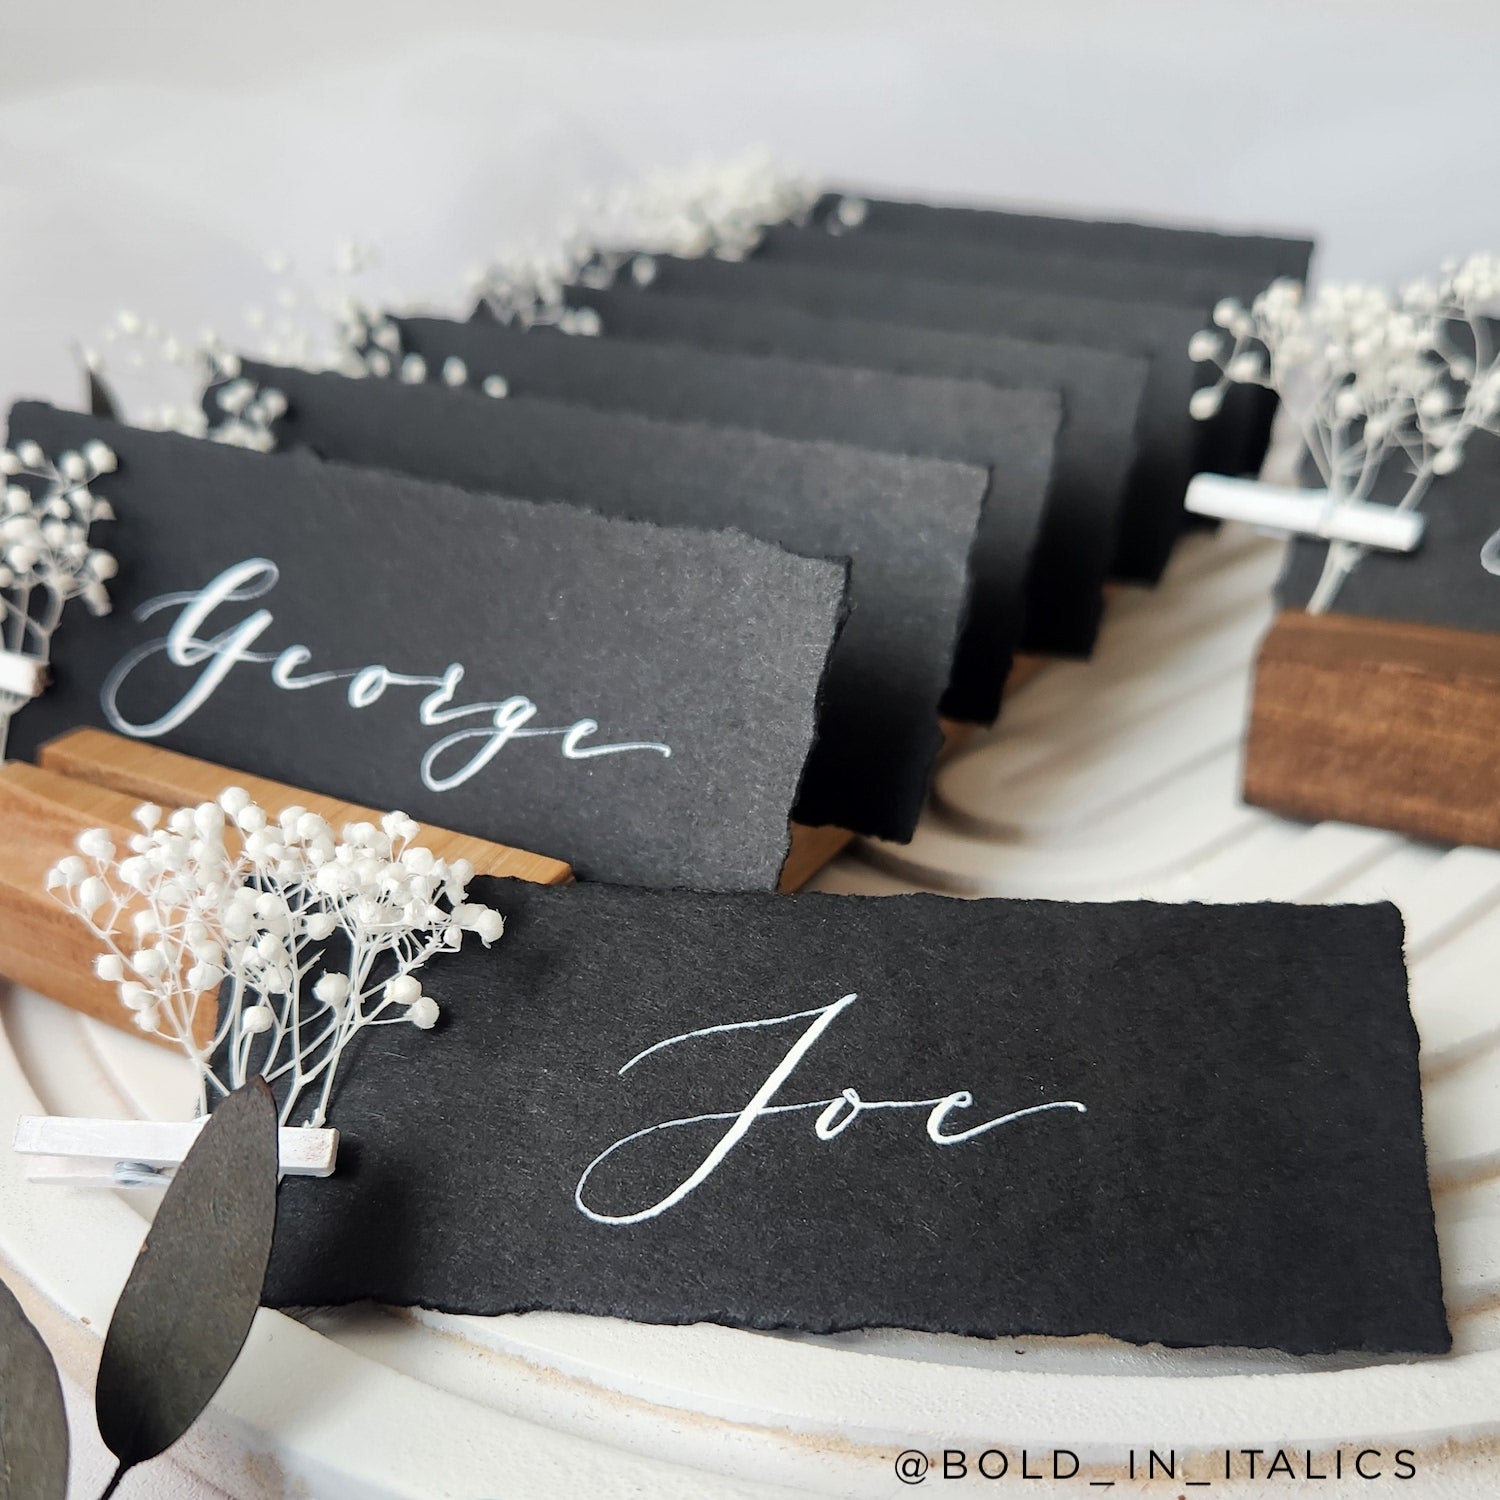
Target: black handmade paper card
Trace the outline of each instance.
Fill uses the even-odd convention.
[[[847,563],[801,557],[738,533],[655,527],[561,506],[505,500],[300,455],[263,455],[24,403],[11,412],[10,442],[33,439],[53,456],[100,438],[118,455],[118,470],[98,485],[120,519],[98,529],[119,562],[111,615],[98,621],[75,609],[54,640],[54,686],[15,718],[15,750],[29,755],[40,742],[80,724],[96,725],[246,771],[566,859],[584,876],[654,885],[695,884],[734,889],[773,888],[788,841],[787,820],[812,738],[817,696],[845,603]]]
[[[1454,473],[1434,480],[1420,506],[1426,521],[1422,543],[1412,554],[1367,550],[1340,587],[1331,607],[1332,612],[1493,634],[1500,631],[1500,576],[1486,568],[1482,557],[1487,555],[1491,567],[1500,567],[1500,438],[1481,433],[1470,438],[1463,463]],[[1281,609],[1305,608],[1322,572],[1328,543],[1306,537],[1291,542],[1276,593]],[[1410,476],[1393,476],[1391,488],[1399,493]]]
[[[366,1299],[481,1314],[545,1308],[666,1322],[824,1331],[882,1325],[976,1335],[1110,1335],[1135,1342],[1272,1347],[1293,1351],[1439,1352],[1449,1347],[1422,1136],[1416,1034],[1407,1005],[1400,918],[1393,907],[1100,905],[913,897],[721,896],[580,886],[553,890],[483,880],[470,893],[506,914],[501,942],[434,961],[422,983],[442,1011],[436,1031],[380,1027],[345,1065],[330,1111],[345,1141],[334,1177],[284,1183],[267,1298],[279,1306]]]
[[[1187,343],[1202,326],[1202,311],[1186,303],[1123,300],[910,277],[904,274],[845,270],[774,260],[735,262],[657,257],[651,289],[792,305],[806,310],[974,334],[990,334],[1074,344],[1150,357],[1137,435],[1140,448],[1130,479],[1114,557],[1117,576],[1146,582],[1158,578],[1182,524],[1182,501],[1190,476],[1203,466],[1204,430],[1187,412],[1193,389],[1212,380],[1188,359]]]
[[[1274,279],[1261,269],[1111,258],[1054,248],[1019,248],[956,235],[849,232],[835,235],[822,225],[782,226],[768,230],[756,252],[759,258],[1048,291],[1113,299],[1189,303],[1199,308],[1205,327],[1220,299],[1234,297],[1248,303]],[[1213,471],[1257,474],[1264,460],[1277,403],[1274,393],[1253,385],[1232,386],[1222,407],[1208,426],[1204,461]],[[1282,274],[1304,281],[1312,246],[1303,241],[1300,256],[1286,255]]]
[[[1078,652],[1089,647],[1080,624],[1096,617],[1105,578],[1111,568],[1127,478],[1135,456],[1135,429],[1147,368],[1145,360],[1088,348],[823,316],[785,305],[661,293],[623,283],[603,289],[569,287],[568,302],[597,311],[606,336],[691,343],[704,347],[786,355],[827,363],[983,381],[1006,387],[1058,389],[1064,408],[1051,484],[1031,570],[1022,649],[1047,653]]]
[[[943,708],[952,717],[986,723],[996,715],[1010,647],[996,655],[1015,610],[1015,579],[1025,576],[1038,539],[1050,478],[1060,405],[1056,392],[1003,390],[975,381],[930,378],[669,345],[569,336],[548,328],[523,331],[485,319],[463,322],[416,318],[401,321],[403,342],[436,369],[455,354],[466,363],[471,379],[500,374],[515,394],[555,399],[663,419],[750,428],[785,438],[839,442],[886,452],[971,463],[991,471],[991,485],[974,558],[975,583],[971,607],[955,666],[954,693]],[[1100,605],[1096,598],[1078,627],[1091,639]]]
[[[736,528],[805,555],[851,558],[849,614],[832,656],[813,749],[795,812],[796,819],[901,841],[910,838],[923,804],[930,767],[942,740],[937,717],[968,599],[969,561],[989,477],[982,469],[837,445],[791,441],[744,429],[673,423],[524,397],[497,400],[478,392],[269,367],[246,361],[245,377],[283,392],[289,408],[275,430],[281,446],[307,445],[322,457],[392,469],[496,494],[584,505],[604,513],[663,523]],[[1004,658],[1015,635],[1022,580],[1012,558],[1005,599],[1012,607],[1003,636],[990,644],[990,656]]]
[[[954,205],[936,205],[855,195],[863,209],[857,232],[864,234],[901,234],[1008,249],[1085,255],[1098,259],[1130,260],[1182,267],[1242,272],[1265,283],[1278,277],[1305,278],[1314,246],[1309,239],[1117,220],[1103,220]],[[810,218],[821,226],[837,218],[844,193],[829,192],[820,199]]]

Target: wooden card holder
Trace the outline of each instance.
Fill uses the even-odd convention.
[[[1279,614],[1259,651],[1245,761],[1244,800],[1296,819],[1346,821],[1436,841],[1500,848],[1500,636],[1344,615],[1290,611]]]
[[[381,813],[92,729],[79,729],[43,746],[37,766],[13,761],[0,769],[0,974],[107,1023],[134,1030],[130,1014],[121,1006],[115,987],[94,977],[97,942],[45,889],[45,875],[85,828],[104,827],[119,846],[138,830],[131,815],[147,800],[171,808],[211,800],[230,784],[244,787],[272,816],[295,804],[316,812],[337,827],[355,820],[378,821]],[[572,879],[570,868],[560,861],[424,824],[420,842],[444,859],[468,858],[478,874],[513,877],[556,886]],[[204,1026],[212,1025],[212,1007],[199,1007]]]
[[[800,890],[856,838],[855,834],[845,829],[828,826],[814,827],[793,822],[791,826],[791,840],[778,885],[779,892],[788,893]],[[944,741],[938,757],[938,764],[964,744],[976,730],[974,725],[942,720]],[[1018,658],[1007,681],[1007,692],[1029,679],[1046,663],[1043,657]]]

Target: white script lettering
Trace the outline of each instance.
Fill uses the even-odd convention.
[[[760,1118],[803,1112],[817,1112],[812,1132],[819,1142],[836,1139],[863,1114],[881,1111],[926,1110],[926,1136],[938,1148],[963,1144],[1027,1117],[1058,1109],[1087,1113],[1086,1105],[1076,1101],[1056,1101],[1020,1109],[960,1130],[944,1130],[952,1113],[973,1107],[973,1095],[967,1088],[927,1099],[864,1100],[854,1088],[845,1088],[832,1097],[792,1103],[772,1102],[806,1055],[840,1015],[854,1005],[858,995],[849,994],[828,1005],[771,1018],[706,1027],[668,1038],[635,1055],[619,1069],[619,1077],[653,1054],[700,1037],[779,1026],[802,1020],[809,1022],[742,1109],[671,1119],[643,1128],[615,1141],[590,1162],[576,1184],[573,1202],[580,1212],[597,1223],[619,1227],[639,1223],[664,1214],[709,1179]],[[590,1177],[608,1158],[654,1133],[718,1121],[732,1121],[695,1169],[665,1196],[641,1210],[620,1214],[603,1213],[589,1206],[584,1195]]]
[[[101,706],[110,725],[123,735],[143,739],[157,738],[180,726],[205,706],[233,669],[241,664],[267,666],[272,684],[285,691],[304,691],[343,682],[345,702],[354,711],[372,706],[391,688],[428,688],[417,709],[420,724],[433,728],[476,718],[481,722],[451,731],[431,744],[421,760],[421,781],[433,792],[445,792],[473,778],[513,740],[555,736],[564,759],[576,760],[646,751],[670,758],[671,748],[662,742],[584,743],[600,726],[588,717],[555,729],[531,724],[538,707],[527,697],[516,695],[501,701],[460,705],[454,701],[466,671],[461,663],[450,663],[440,675],[410,675],[376,664],[345,670],[304,671],[313,657],[307,645],[293,643],[278,651],[252,649],[275,622],[271,610],[260,607],[214,634],[207,634],[211,617],[228,606],[249,603],[267,596],[279,581],[279,569],[270,559],[253,557],[227,568],[201,590],[164,594],[139,605],[134,617],[142,621],[170,608],[181,610],[164,637],[138,645],[114,666],[101,688]],[[176,701],[152,719],[131,718],[121,705],[122,693],[137,667],[157,656],[198,675]]]
[[[1493,575],[1500,575],[1500,530],[1489,537],[1481,549],[1480,556],[1481,565],[1485,571]]]

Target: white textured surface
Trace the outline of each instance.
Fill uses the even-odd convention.
[[[1316,1450],[1353,1442],[1416,1448],[1420,1474],[1403,1495],[1489,1497],[1500,1475],[1500,1028],[1500,853],[1424,847],[1382,832],[1331,824],[1304,828],[1241,806],[1235,796],[1240,733],[1252,647],[1267,619],[1276,545],[1231,529],[1184,543],[1163,588],[1117,599],[1094,663],[1050,666],[1016,697],[1002,725],[944,767],[933,804],[912,846],[868,846],[823,873],[823,889],[883,893],[921,886],[961,894],[1026,892],[1081,898],[1395,900],[1407,915],[1414,1009],[1423,1038],[1427,1125],[1455,1353],[1427,1362],[1301,1361],[1266,1353],[1138,1349],[1101,1340],[990,1342],[879,1331],[828,1338],[760,1335],[710,1327],[671,1329],[546,1313],[481,1320],[363,1308],[317,1314],[307,1327],[267,1312],[212,1417],[189,1441],[182,1459],[237,1496],[294,1493],[299,1479],[321,1500],[360,1495],[428,1497],[559,1493],[746,1496],[786,1490],[852,1496],[900,1493],[889,1464],[900,1448],[1066,1446],[1110,1475],[1132,1444],[1198,1452],[1280,1444]],[[0,1166],[0,1250],[47,1298],[77,1374],[142,1232],[138,1213],[120,1196],[28,1186],[10,1156]],[[0,1097],[8,1114],[30,1110],[172,1114],[184,1080],[167,1055],[24,994],[6,1002]],[[1264,1493],[1219,1482],[1208,1494]]]

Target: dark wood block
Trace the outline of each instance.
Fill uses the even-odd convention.
[[[1500,848],[1500,637],[1484,633],[1354,616],[1287,611],[1280,614],[1260,647],[1243,776],[1245,801],[1288,816],[1314,821],[1331,819],[1386,829],[1429,840]]]

